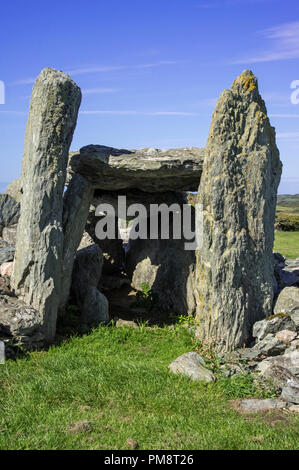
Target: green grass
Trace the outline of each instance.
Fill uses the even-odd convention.
[[[0,449],[128,449],[127,439],[137,440],[140,449],[297,449],[299,445],[299,416],[282,412],[256,415],[240,415],[231,407],[230,400],[240,397],[249,397],[261,395],[250,376],[241,376],[234,379],[224,378],[208,385],[191,382],[187,377],[173,375],[168,369],[169,363],[178,356],[193,349],[195,345],[184,327],[172,330],[165,328],[148,329],[143,326],[136,330],[128,328],[100,327],[86,336],[72,338],[46,352],[36,352],[16,361],[10,360],[0,367]]]
[[[278,252],[287,258],[294,259],[299,257],[299,232],[284,232],[277,231],[275,234],[274,251]]]

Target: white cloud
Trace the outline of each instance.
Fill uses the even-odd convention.
[[[27,113],[23,111],[6,110],[0,110],[0,114],[12,115],[19,116],[17,115],[22,116],[27,115]]]
[[[260,34],[271,43],[271,47],[260,54],[251,56],[233,61],[234,64],[255,63],[275,61],[280,60],[295,59],[299,58],[299,21],[284,24],[264,30]]]
[[[196,116],[200,114],[198,113],[189,112],[173,111],[157,111],[153,112],[149,111],[123,110],[84,110],[79,112],[81,113],[79,114],[86,115],[132,115],[155,116]]]
[[[9,84],[10,86],[14,86],[23,85],[31,84],[35,83],[36,78],[29,77],[31,78],[26,78],[14,81]]]
[[[295,138],[295,139],[299,138],[299,132],[287,132],[285,133],[278,133],[276,137],[280,139],[291,139]]]
[[[119,89],[109,88],[93,88],[89,89],[83,89],[82,92],[84,95],[91,94],[101,94],[114,93],[119,91]]]
[[[269,117],[274,118],[283,118],[281,119],[287,118],[285,119],[292,118],[299,118],[299,114],[269,114]]]
[[[103,66],[93,66],[68,70],[64,73],[73,76],[96,73],[101,73],[125,70],[136,69],[134,70],[142,69],[146,69],[153,68],[165,65],[174,65],[178,63],[177,61],[163,60],[165,61],[160,61],[152,63],[141,64],[133,65],[125,65]],[[25,78],[14,81],[10,83],[11,86],[26,85],[35,83],[36,78],[30,78]]]

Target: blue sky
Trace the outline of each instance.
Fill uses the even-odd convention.
[[[31,0],[2,0],[1,5],[1,30],[0,79],[5,83],[6,101],[0,108],[0,149],[1,167],[0,182],[8,182],[20,175],[25,127],[33,82],[43,67],[49,66],[68,72],[83,90],[83,99],[72,146],[74,150],[91,143],[126,148],[157,147],[205,146],[212,113],[216,101],[223,89],[230,87],[233,81],[244,69],[249,68],[258,76],[261,93],[266,102],[272,124],[276,127],[278,144],[284,166],[280,193],[299,193],[299,106],[291,103],[291,83],[299,78],[299,0],[108,0],[53,0],[46,2]]]

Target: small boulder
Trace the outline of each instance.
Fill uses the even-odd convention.
[[[0,274],[2,277],[6,277],[10,278],[12,274],[13,264],[13,262],[4,262],[0,267]]]
[[[297,333],[293,331],[287,330],[283,330],[276,333],[275,337],[279,340],[288,345],[289,344],[295,339],[296,339]]]
[[[9,244],[3,240],[0,240],[0,265],[4,264],[2,263],[13,261],[15,253],[15,247]]]
[[[133,321],[130,321],[116,318],[114,319],[115,323],[115,326],[119,328],[122,327],[131,327],[135,329],[137,329],[139,328],[137,323]]]
[[[262,340],[255,344],[254,349],[258,351],[263,355],[268,356],[275,356],[281,354],[285,351],[286,347],[286,343],[285,345],[281,340],[277,338],[272,334],[268,334],[267,336],[262,339]]]
[[[17,224],[7,227],[6,226],[3,230],[2,236],[4,241],[5,241],[10,245],[15,246],[16,244],[17,228]]]
[[[298,404],[299,404],[299,381],[288,380],[287,384],[283,387],[281,395],[281,398],[291,403]]]
[[[290,316],[286,314],[279,315],[274,315],[263,320],[256,322],[253,327],[253,337],[260,341],[264,339],[268,334],[275,334],[281,330],[285,330],[296,331],[296,326]]]
[[[299,311],[299,288],[297,287],[287,287],[282,290],[282,291],[278,297],[274,310],[274,314],[284,313],[289,314]]]
[[[287,402],[283,401],[278,398],[274,398],[272,399],[245,399],[238,403],[238,407],[241,411],[250,412],[255,412],[266,411],[272,409],[279,409],[284,408],[287,406]]]
[[[263,377],[271,379],[274,378],[276,383],[280,386],[282,386],[286,383],[286,379],[292,378],[294,381],[294,377],[299,377],[299,349],[280,356],[271,357],[264,360],[259,363],[257,367],[257,371],[259,371]]]
[[[18,203],[20,203],[22,198],[21,179],[22,178],[20,178],[13,180],[7,187],[5,193],[9,195]]]
[[[189,377],[194,381],[203,381],[207,383],[214,382],[215,378],[213,373],[205,367],[205,361],[200,355],[195,352],[190,352],[180,356],[176,359],[169,365],[169,369],[176,374],[181,374],[185,375]]]

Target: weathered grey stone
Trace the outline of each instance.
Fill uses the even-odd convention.
[[[9,244],[3,240],[0,240],[0,265],[6,262],[8,262],[13,261],[15,252],[15,247]]]
[[[299,378],[299,350],[294,351],[290,352],[280,356],[270,357],[264,360],[258,364],[257,369],[261,374],[263,376],[267,378],[273,378],[281,376],[277,372],[276,367],[282,368],[288,371],[291,375]]]
[[[299,413],[299,405],[293,405],[289,406],[288,410],[292,412]]]
[[[274,268],[276,284],[275,295],[278,295],[285,287],[289,287],[294,285],[299,282],[299,260],[289,260],[285,258],[279,253],[274,253]]]
[[[289,380],[282,390],[281,397],[282,399],[295,404],[299,404],[299,381],[293,382],[295,381]]]
[[[176,359],[169,365],[169,369],[176,374],[181,374],[185,375],[189,377],[194,381],[203,381],[207,383],[214,382],[215,378],[213,373],[205,367],[205,361],[200,355],[195,352],[190,352],[180,356]]]
[[[297,310],[295,311],[290,314],[290,316],[292,320],[296,326],[296,329],[298,333],[299,331],[299,310]]]
[[[274,312],[276,314],[283,313],[288,314],[297,313],[299,310],[299,288],[297,287],[287,287],[282,290],[282,291],[278,297],[277,301],[275,305]]]
[[[63,260],[61,282],[61,295],[59,307],[59,315],[62,316],[65,311],[65,307],[69,296],[72,279],[72,274],[74,262],[77,250],[83,235],[93,194],[93,190],[90,184],[85,178],[80,175],[74,175],[64,196],[63,207],[63,231],[64,235],[63,250]]]
[[[272,399],[245,399],[241,401],[238,405],[239,409],[246,412],[255,412],[264,411],[272,409],[279,409],[284,408],[287,406],[287,402],[282,400],[278,398],[274,398]]]
[[[298,350],[299,350],[299,336],[297,336],[297,338],[291,342],[288,346],[288,347],[285,352],[285,354],[287,354],[293,351]]]
[[[188,148],[164,150],[152,149],[130,150],[117,149],[98,145],[90,145],[82,148],[79,152],[72,152],[70,158],[69,173],[80,173],[90,181],[95,188],[106,190],[120,190],[133,188],[148,192],[155,192],[179,190],[197,190],[200,179],[205,150],[192,147]]]
[[[169,239],[161,239],[161,221],[159,221],[158,234],[158,239],[150,239],[149,235],[151,220],[147,218],[148,235],[147,239],[139,239],[133,240],[130,238],[126,251],[126,270],[129,276],[132,280],[132,286],[137,290],[142,290],[142,284],[147,284],[151,289],[156,298],[156,308],[169,312],[184,315],[194,315],[196,308],[194,293],[195,285],[195,269],[196,259],[194,250],[185,250],[185,244],[187,241],[183,236],[182,239],[174,239],[173,233],[171,228]],[[195,219],[193,214],[193,229],[195,232]],[[169,217],[171,227],[173,219]]]
[[[264,367],[264,369],[261,365],[261,370],[260,370],[264,378],[271,380],[271,381],[277,388],[281,390],[287,383],[289,380],[298,381],[297,377],[293,374],[288,369],[277,364],[273,364],[269,367]]]
[[[20,215],[20,204],[15,201],[10,195],[6,194],[0,194],[0,236],[2,236],[2,232],[4,227],[8,227],[17,223]]]
[[[3,277],[1,275],[0,280],[0,296],[3,295],[13,296],[14,298],[14,294],[11,291],[10,285],[10,281],[8,277],[7,276]]]
[[[287,347],[286,344],[272,334],[268,334],[260,341],[256,343],[253,349],[259,351],[262,355],[271,356],[275,356],[283,353]]]
[[[25,347],[28,348],[39,346],[45,338],[42,332],[42,317],[39,312],[34,309],[15,297],[4,295],[0,295],[0,337],[13,337],[16,342]]]
[[[10,245],[15,246],[16,244],[17,226],[17,225],[18,224],[3,228],[2,237],[4,241],[5,241]]]
[[[199,245],[197,269],[197,319],[200,323],[202,340],[215,344],[218,350],[230,350],[248,343],[251,339],[253,323],[272,313],[274,272],[272,256],[277,189],[280,179],[282,167],[275,141],[275,132],[268,119],[265,105],[258,91],[257,78],[249,71],[245,71],[235,81],[230,89],[223,92],[216,106],[213,117],[207,144],[203,172],[199,189],[199,206],[202,210],[198,220],[202,219],[202,224],[197,224],[197,236]]]
[[[283,330],[276,333],[275,337],[283,342],[287,345],[291,343],[292,341],[296,339],[297,335],[296,332],[288,330]]]
[[[60,298],[63,244],[63,230],[62,223],[63,195],[65,183],[69,149],[76,124],[78,111],[81,100],[81,92],[79,88],[68,76],[61,72],[48,68],[42,71],[34,85],[26,131],[25,146],[21,179],[23,193],[21,207],[21,214],[18,226],[16,250],[12,284],[17,294],[28,304],[38,311],[41,315],[44,335],[47,340],[52,340],[55,334],[57,313]]]
[[[88,286],[85,293],[84,301],[82,307],[82,315],[81,317],[82,323],[90,324],[94,324],[105,323],[109,321],[109,306],[107,298],[94,286]]]
[[[13,262],[8,262],[0,265],[0,274],[2,277],[6,277],[10,278],[12,274],[13,264]]]
[[[18,203],[20,203],[22,198],[22,192],[21,183],[21,179],[20,178],[13,180],[7,187],[5,193],[9,195]]]
[[[253,337],[259,341],[265,338],[269,334],[275,334],[281,330],[285,330],[296,331],[296,326],[290,316],[285,314],[285,315],[272,316],[263,320],[256,322],[253,327]]]
[[[78,250],[80,250],[87,247],[95,244],[94,241],[87,232],[84,232],[78,248]]]
[[[138,325],[137,323],[133,321],[123,320],[124,319],[115,318],[114,321],[115,321],[115,325],[117,328],[126,327],[130,327],[136,329],[138,329]]]
[[[82,322],[87,323],[99,323],[109,321],[108,302],[104,295],[99,292],[97,288],[101,277],[103,262],[103,256],[100,248],[96,245],[92,245],[78,251],[75,259],[72,277],[72,292],[81,311],[82,318]]]

